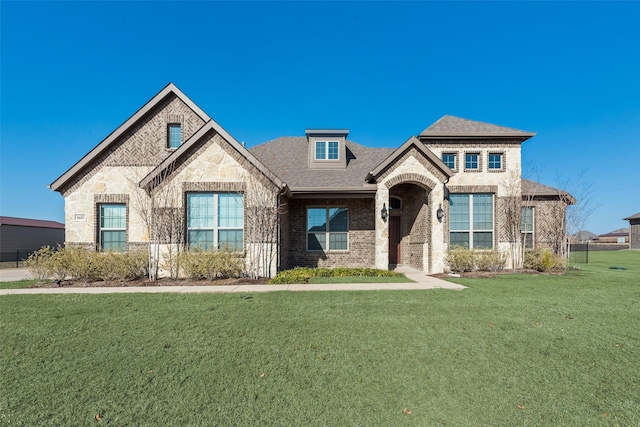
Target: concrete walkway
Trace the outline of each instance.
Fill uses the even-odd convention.
[[[0,295],[21,294],[69,294],[73,293],[84,294],[127,293],[158,293],[162,292],[171,293],[250,293],[276,291],[334,291],[357,290],[420,290],[441,288],[445,289],[460,290],[466,287],[426,275],[424,272],[407,267],[398,267],[395,271],[402,273],[416,283],[378,283],[338,284],[300,284],[278,285],[235,285],[213,286],[155,286],[133,287],[73,287],[18,289],[0,289]],[[31,277],[27,269],[1,269],[0,274],[0,281],[13,281]],[[10,272],[5,270],[15,270]]]

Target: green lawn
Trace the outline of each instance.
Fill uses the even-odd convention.
[[[0,282],[0,289],[16,289],[29,288],[30,286],[35,284],[39,282],[38,280],[28,279],[23,279],[23,280],[4,282]]]
[[[412,283],[414,281],[404,276],[394,276],[390,277],[384,276],[336,276],[332,277],[311,277],[308,283],[317,284],[346,283]]]
[[[235,294],[0,295],[0,426],[157,425],[205,426],[212,425],[361,425],[365,426],[428,425],[550,425],[640,425],[640,252],[591,253],[590,264],[563,276],[504,276],[494,279],[457,279],[467,290],[316,292],[274,292],[253,294],[251,299]],[[624,266],[628,270],[609,270],[608,266]]]

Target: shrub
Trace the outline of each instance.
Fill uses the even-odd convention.
[[[52,258],[54,251],[49,245],[42,247],[38,250],[29,255],[29,256],[25,263],[26,266],[35,279],[42,281],[52,276],[53,275]]]
[[[240,255],[235,252],[224,250],[206,251],[199,249],[190,249],[179,254],[179,262],[182,270],[187,277],[194,279],[200,279],[204,278],[211,280],[216,278],[239,277],[242,273],[244,269],[244,260]]]
[[[449,249],[445,258],[445,261],[452,272],[464,273],[466,271],[471,271],[475,268],[476,260],[476,254],[473,250],[459,246],[454,246],[453,248]]]
[[[524,261],[524,267],[528,269],[533,269],[542,272],[563,272],[566,268],[566,260],[560,256],[552,252],[546,248],[541,248],[533,250],[525,252]]]
[[[292,269],[282,271],[268,282],[271,284],[284,284],[307,283],[311,277],[343,277],[350,276],[373,277],[387,277],[402,276],[402,274],[388,270],[382,270],[371,268],[351,268],[347,267],[327,268],[296,267]]]
[[[64,257],[68,275],[74,279],[80,281],[90,281],[97,280],[99,277],[96,270],[97,264],[96,260],[99,253],[95,251],[86,249],[79,246],[66,246],[62,256]]]
[[[482,251],[477,251],[475,254],[475,263],[478,270],[494,272],[501,271],[505,268],[507,260],[507,254],[496,250],[484,250]]]

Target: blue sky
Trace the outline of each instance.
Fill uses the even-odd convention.
[[[171,81],[237,139],[252,146],[283,135],[304,135],[304,128],[343,127],[350,129],[350,139],[368,146],[396,147],[446,114],[537,132],[537,136],[524,143],[522,154],[528,177],[581,194],[586,183],[591,186],[590,204],[597,207],[584,228],[599,234],[629,225],[621,219],[640,211],[640,2],[211,2],[1,2],[0,65],[1,215],[64,221],[64,198],[46,187]]]

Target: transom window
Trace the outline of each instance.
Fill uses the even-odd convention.
[[[107,251],[126,251],[126,204],[101,204],[99,207],[99,244],[101,249]]]
[[[467,153],[465,156],[465,169],[468,170],[478,170],[479,168],[479,154],[475,153]]]
[[[244,202],[243,195],[235,193],[187,193],[187,243],[192,246],[207,250],[218,248],[239,251],[243,250]]]
[[[454,153],[443,153],[442,156],[442,160],[450,169],[455,170],[456,162],[456,154]]]
[[[494,228],[493,217],[493,194],[450,194],[449,198],[450,202],[450,246],[461,246],[469,248],[486,249],[492,249]]]
[[[488,156],[488,168],[491,170],[498,170],[502,169],[502,154],[500,153],[490,153]]]
[[[339,157],[339,141],[315,141],[315,160],[337,160]]]
[[[182,134],[181,125],[176,123],[168,124],[168,147],[172,149],[178,148],[182,142]]]
[[[342,250],[348,250],[348,209],[345,207],[314,207],[307,209],[307,250],[311,251]]]
[[[523,207],[521,211],[521,236],[523,240],[525,248],[533,248],[534,218],[534,207]]]

